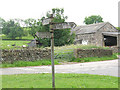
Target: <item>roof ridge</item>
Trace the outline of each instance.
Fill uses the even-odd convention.
[[[86,26],[92,26],[96,25],[109,23],[110,22],[99,22],[101,23],[97,23],[85,25],[80,25],[77,27]]]
[[[103,24],[104,25],[99,28],[98,29],[97,31],[103,27],[108,23],[110,22],[106,22]]]
[[[103,23],[99,23],[86,25],[77,26],[76,28],[88,27],[95,26],[102,24],[104,24],[102,26],[98,28],[98,30],[108,23],[110,22],[101,22]],[[76,30],[77,31],[80,29]]]
[[[107,24],[110,22],[103,22],[101,23],[93,24],[81,26],[78,26],[72,30],[75,31],[77,33],[91,33],[96,32],[106,25]]]

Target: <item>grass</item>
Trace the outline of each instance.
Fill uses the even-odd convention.
[[[26,36],[23,36],[22,39],[30,40],[34,39],[34,37],[30,35]],[[7,39],[12,40],[5,35],[3,34],[1,35],[2,39]],[[19,39],[19,37],[15,38],[18,39]]]
[[[118,77],[108,76],[101,75],[97,75],[81,74],[55,74],[55,80],[56,88],[118,88]],[[2,75],[2,88],[50,88],[52,87],[51,82],[52,84],[52,75],[50,74],[46,74],[42,73],[44,74],[30,74],[14,75]]]
[[[11,67],[19,67],[32,66],[36,66],[47,65],[51,65],[51,60],[40,60],[38,61],[17,61],[12,64],[10,63],[6,63],[0,64],[0,67],[4,68]],[[55,60],[54,62],[55,64],[59,64],[58,61]]]
[[[14,49],[14,47],[10,45],[16,44],[16,47],[22,47],[20,46],[24,45],[28,46],[27,43],[31,42],[26,40],[30,40],[35,39],[30,35],[21,37],[23,38],[21,39],[17,38],[14,40],[9,39],[11,38],[6,37],[6,35],[2,34],[0,37],[2,37],[2,43],[0,43],[1,49]],[[9,45],[11,46],[8,46]]]
[[[100,61],[111,60],[118,59],[117,55],[115,54],[111,55],[113,56],[109,56],[99,57],[92,57],[80,58],[74,58],[74,57],[69,61],[72,62],[87,62]]]
[[[18,40],[2,40],[2,44],[1,42],[2,46],[1,44],[2,47],[0,48],[5,49],[12,49],[16,48],[12,46],[14,44],[16,44],[16,47],[18,46],[19,47],[23,46],[21,45],[26,45],[27,47],[27,43],[31,42],[30,41],[26,41]],[[8,46],[9,44],[10,46]]]

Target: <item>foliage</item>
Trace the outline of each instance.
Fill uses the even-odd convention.
[[[55,46],[62,46],[66,44],[70,44],[73,43],[74,37],[75,39],[75,34],[70,35],[72,34],[70,34],[70,29],[65,29],[61,30],[55,30],[54,33],[54,38],[55,44],[54,42]],[[48,18],[49,18],[51,13],[52,13],[54,17],[53,22],[56,23],[61,23],[65,22],[65,21],[67,18],[67,16],[64,16],[64,9],[54,8],[50,11],[52,12],[48,11],[46,14],[47,19]],[[38,30],[39,29],[38,31],[41,32],[49,32],[50,28],[49,30],[49,25],[47,25],[43,26],[41,22],[40,24],[41,21],[42,23],[42,21],[45,17],[42,17],[41,20],[38,21],[40,21],[39,24]],[[50,46],[50,39],[38,39],[40,42],[41,44],[42,42],[43,46]]]
[[[88,17],[85,17],[84,23],[87,24],[91,24],[103,22],[103,18],[99,15],[92,15]]]
[[[8,20],[10,21],[5,22],[3,25],[2,31],[4,35],[5,34],[8,38],[15,39],[17,37],[22,38],[23,34],[23,28],[19,25],[21,24],[17,23],[13,20]]]
[[[55,39],[54,37],[55,42],[55,46],[62,46],[66,44],[66,45],[71,44],[72,44],[75,36],[74,34],[70,35],[70,29],[64,29],[62,30],[56,30],[54,31],[54,35]],[[54,17],[53,22],[60,23],[66,22],[64,21],[69,17],[65,16],[64,15],[64,9],[54,8],[52,9],[52,13]],[[50,14],[50,13],[49,12],[49,14]]]
[[[51,65],[51,60],[39,60],[35,61],[17,61],[12,64],[10,63],[2,63],[0,67],[6,68],[7,67],[21,67],[25,66],[23,67],[30,66],[34,66],[47,65]],[[54,64],[55,62],[55,64],[59,64],[58,61],[55,60]]]
[[[56,88],[95,88],[94,90],[97,88],[118,88],[118,77],[111,76],[99,75],[82,74],[72,74],[68,73],[70,74],[55,74],[55,79],[56,83],[55,81]],[[51,74],[43,73],[41,74],[28,74],[12,75],[2,75],[2,88],[52,88],[52,76]]]
[[[5,21],[4,19],[0,17],[0,28],[4,26],[2,25],[6,22]]]
[[[120,30],[120,27],[115,27],[119,30]]]
[[[29,34],[33,36],[35,39],[35,34],[37,31],[37,21],[34,19],[31,18],[24,20],[26,27],[26,29],[29,29]]]

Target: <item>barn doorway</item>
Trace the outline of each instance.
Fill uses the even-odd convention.
[[[117,46],[117,37],[112,36],[108,36],[104,35],[104,42],[105,46]]]

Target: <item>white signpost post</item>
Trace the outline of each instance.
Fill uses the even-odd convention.
[[[53,14],[51,14],[51,17],[43,20],[42,24],[45,25],[51,24],[50,25],[50,30],[51,36],[50,34],[51,38],[51,55],[52,69],[52,87],[55,88],[55,76],[54,63],[54,30],[61,29],[67,29],[76,27],[76,24],[73,22],[68,22],[60,23],[56,23],[52,22],[53,18]],[[40,37],[45,37],[41,35]],[[39,33],[39,35],[40,35],[40,34]],[[45,34],[44,33],[44,35],[45,35]],[[47,35],[47,34],[46,33],[46,35]]]

